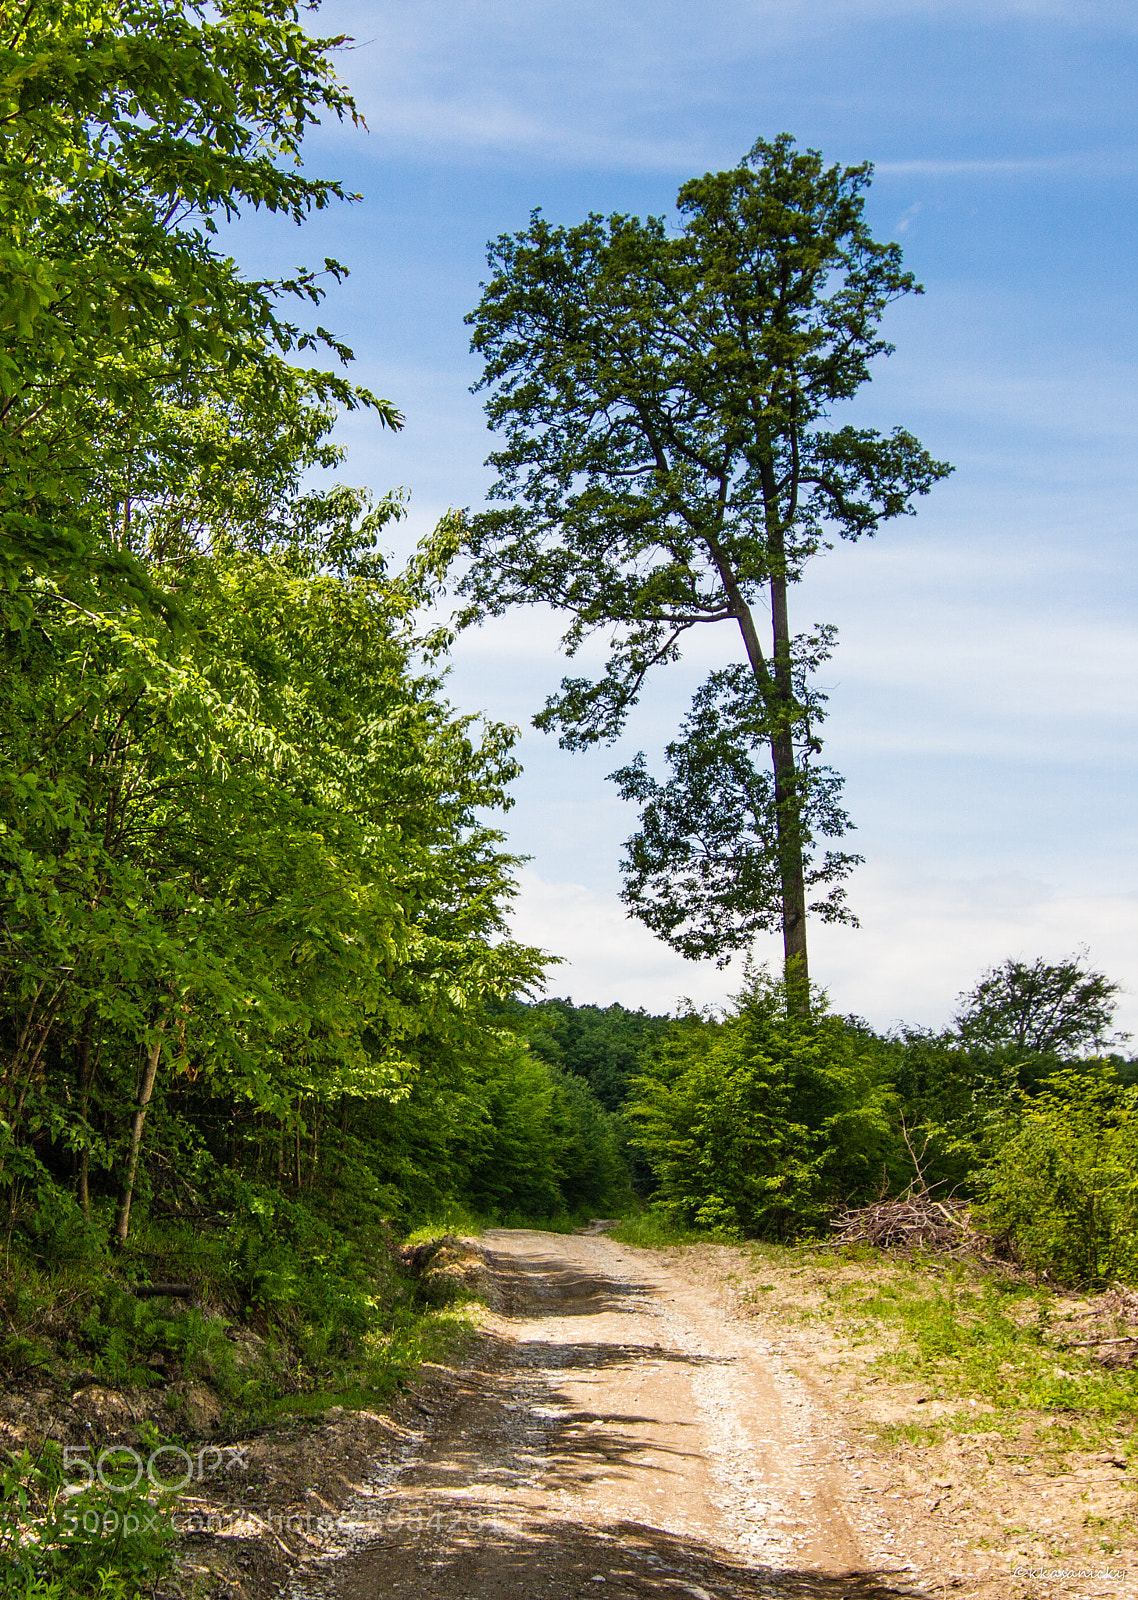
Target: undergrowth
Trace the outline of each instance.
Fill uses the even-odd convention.
[[[535,1219],[526,1213],[516,1210],[498,1210],[488,1213],[479,1213],[462,1206],[452,1205],[435,1211],[407,1234],[404,1242],[409,1245],[419,1244],[448,1234],[480,1238],[488,1228],[523,1229],[564,1234],[569,1234],[586,1225],[594,1211],[588,1207]]]
[[[6,1336],[0,1335],[0,1381],[12,1396],[26,1395],[23,1417],[27,1448],[0,1453],[0,1598],[130,1600],[170,1571],[172,1539],[145,1478],[135,1489],[95,1484],[76,1496],[76,1474],[63,1462],[62,1447],[128,1445],[144,1458],[156,1447],[199,1449],[202,1425],[194,1407],[219,1409],[221,1437],[334,1406],[371,1407],[393,1398],[423,1362],[448,1358],[473,1326],[463,1295],[427,1286],[405,1265],[390,1227],[366,1216],[323,1218],[314,1207],[279,1201],[222,1230],[142,1219],[128,1248],[115,1254],[93,1248],[52,1264],[12,1249],[0,1297]],[[74,1392],[123,1396],[134,1422],[120,1427],[119,1414],[86,1430],[68,1408]],[[170,1282],[192,1287],[191,1297],[139,1296],[135,1286]],[[428,1232],[480,1230],[480,1219],[464,1215]]]
[[[738,1233],[729,1229],[696,1229],[675,1221],[654,1210],[645,1210],[639,1214],[622,1220],[606,1230],[610,1238],[622,1244],[644,1248],[660,1248],[707,1243],[733,1244],[738,1242]]]

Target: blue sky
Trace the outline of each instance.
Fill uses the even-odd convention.
[[[1135,870],[1135,630],[1133,557],[1138,481],[1134,283],[1138,9],[1127,3],[874,0],[575,1],[333,0],[319,12],[319,30],[355,36],[339,61],[370,129],[321,129],[308,144],[309,169],[342,178],[364,198],[296,231],[255,221],[232,234],[236,254],[258,271],[336,255],[353,270],[321,315],[357,352],[355,376],[399,404],[409,420],[398,437],[352,419],[343,427],[351,481],[411,491],[398,556],[449,506],[478,505],[488,483],[486,434],[462,317],[476,301],[489,237],[523,227],[533,206],[566,223],[592,210],[667,213],[685,177],[736,163],[755,139],[786,130],[833,161],[877,164],[867,212],[878,237],[898,238],[926,293],[892,309],[888,326],[897,348],[855,405],[864,422],[908,427],[957,469],[909,521],[818,560],[795,596],[795,626],[834,621],[841,641],[824,677],[832,696],[826,755],[842,773],[865,864],[850,887],[861,930],[816,930],[812,965],[836,1005],[878,1023],[947,1021],[957,993],[1003,956],[1057,958],[1085,945],[1093,962],[1125,985],[1124,1022],[1138,1035],[1138,874]],[[620,745],[584,756],[566,754],[527,724],[563,671],[549,617],[516,615],[459,641],[450,687],[456,705],[522,724],[525,773],[507,821],[512,848],[529,856],[516,915],[519,934],[566,959],[550,991],[665,1010],[681,995],[715,1003],[733,990],[738,974],[682,961],[622,915],[617,860],[635,820],[603,778],[638,747],[657,756],[707,667],[739,652],[730,634],[709,638],[651,687]]]

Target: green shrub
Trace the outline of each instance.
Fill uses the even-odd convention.
[[[980,1179],[988,1225],[1008,1235],[1024,1264],[1060,1283],[1097,1285],[1117,1279],[1138,1282],[1138,1088],[1121,1084],[1111,1062],[1090,1061],[1069,1065],[1049,1075],[1038,1094],[1025,1101],[1020,1128],[1004,1143]]]
[[[24,1223],[24,1233],[29,1254],[48,1268],[52,1268],[100,1260],[106,1253],[105,1242],[82,1211],[70,1192],[47,1179],[46,1175],[36,1190],[36,1205]]]
[[[133,1600],[170,1572],[173,1534],[162,1495],[151,1499],[138,1488],[95,1486],[77,1495],[65,1492],[61,1448],[50,1441],[36,1458],[27,1449],[0,1464],[0,1597],[8,1600]]]
[[[627,1110],[659,1186],[653,1203],[673,1221],[738,1233],[783,1238],[823,1226],[837,1204],[873,1198],[900,1171],[898,1141],[891,1119],[894,1097],[888,1078],[888,1055],[869,1032],[818,1007],[805,1016],[788,1006],[785,987],[764,974],[751,978],[734,1015],[719,1023],[695,1015],[677,1024],[655,1063],[637,1081],[639,1097]]]

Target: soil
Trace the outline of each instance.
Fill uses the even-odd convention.
[[[880,1425],[922,1419],[950,1409],[926,1388],[883,1381],[872,1370],[874,1351],[801,1319],[806,1279],[792,1269],[760,1269],[743,1252],[715,1246],[656,1252],[621,1245],[599,1232],[580,1237],[500,1229],[450,1252],[442,1268],[452,1279],[467,1273],[491,1304],[460,1364],[426,1369],[392,1414],[338,1413],[249,1442],[240,1481],[203,1485],[197,1509],[216,1513],[213,1529],[186,1537],[182,1571],[222,1595],[258,1600],[284,1592],[292,1600],[554,1600],[694,1595],[697,1600],[874,1600],[945,1593],[987,1600],[1138,1595],[1138,1553],[1102,1553],[1095,1536],[1133,1516],[1132,1479],[1121,1456],[1027,1456],[1000,1430],[951,1432],[937,1444],[883,1444]]]

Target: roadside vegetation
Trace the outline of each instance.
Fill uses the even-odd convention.
[[[1123,1356],[1104,1365],[1105,1341],[1131,1328],[1138,1305],[1117,1296],[1079,1297],[1033,1283],[1022,1275],[986,1272],[969,1263],[944,1263],[928,1257],[897,1260],[872,1250],[811,1251],[752,1246],[753,1275],[739,1278],[739,1291],[744,1302],[795,1316],[805,1323],[829,1324],[851,1351],[872,1346],[867,1372],[896,1382],[915,1381],[923,1387],[924,1400],[986,1404],[979,1417],[958,1411],[903,1425],[904,1436],[934,1440],[948,1429],[996,1428],[1017,1433],[1030,1413],[1047,1416],[1047,1440],[1063,1439],[1072,1446],[1100,1448],[1121,1431],[1130,1439],[1138,1422],[1138,1369]],[[789,1275],[774,1291],[763,1279],[774,1267]],[[1094,1330],[1104,1342],[1098,1345],[1088,1336]]]
[[[858,1020],[832,1014],[820,995],[804,1016],[780,983],[757,973],[725,1014],[680,1017],[634,1080],[623,1112],[651,1178],[650,1209],[668,1226],[782,1241],[830,1235],[830,1223],[845,1211],[901,1194],[967,1201],[986,1249],[1047,1282],[1072,1286],[1138,1282],[1138,1094],[1132,1061],[1109,1051],[1116,986],[1075,958],[1059,964],[1008,962],[986,974],[966,996],[953,1027],[938,1033],[909,1027],[884,1038]]]

